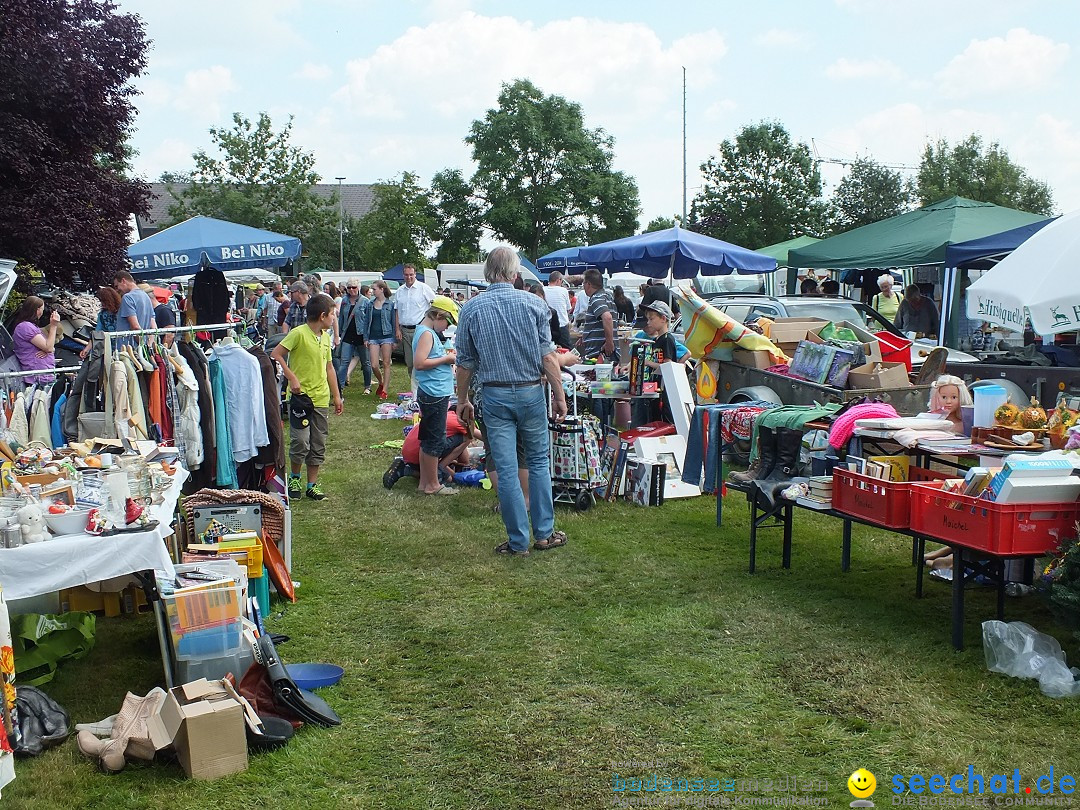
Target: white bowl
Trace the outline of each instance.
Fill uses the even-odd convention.
[[[46,523],[53,535],[59,536],[85,533],[90,509],[74,508],[62,514],[56,514],[45,512]]]

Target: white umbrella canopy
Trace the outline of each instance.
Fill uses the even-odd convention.
[[[1046,335],[1080,330],[1080,210],[1061,217],[1030,237],[967,289],[967,313],[971,317],[1016,331],[1023,331],[1026,309],[1035,332]]]

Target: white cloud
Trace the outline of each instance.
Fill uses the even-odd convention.
[[[182,111],[200,113],[201,117],[214,121],[220,117],[222,103],[226,97],[239,88],[230,69],[221,65],[215,65],[210,67],[190,71],[184,75],[181,87],[175,91],[173,106]]]
[[[789,49],[796,48],[801,50],[809,47],[810,39],[806,32],[787,29],[772,28],[758,35],[754,39],[755,44],[763,47]]]
[[[327,65],[307,62],[293,75],[297,78],[315,81],[323,81],[332,77],[333,73],[332,69]]]
[[[881,58],[868,60],[856,60],[841,57],[825,68],[826,77],[837,80],[861,80],[866,79],[895,81],[902,78],[903,74],[899,67],[889,60]]]
[[[191,158],[196,148],[191,144],[181,139],[168,138],[158,143],[153,149],[141,152],[134,158],[134,166],[137,173],[146,179],[151,181],[156,180],[164,171],[181,171],[192,166]]]
[[[1054,193],[1055,208],[1060,212],[1067,213],[1080,209],[1080,131],[1073,123],[1050,114],[1043,114],[1036,117],[1031,126],[1025,128],[1025,135],[1010,151],[1010,156],[1015,162],[1024,167],[1030,177],[1048,183]]]
[[[732,99],[721,99],[710,104],[706,107],[703,116],[706,121],[714,122],[717,121],[729,121],[731,113],[738,108],[738,104]]]
[[[1047,87],[1068,58],[1070,49],[1067,43],[1056,43],[1050,38],[1034,34],[1023,28],[1009,30],[1006,36],[972,41],[962,53],[951,60],[937,75],[943,94],[948,97],[962,97],[1009,92],[1031,92]]]
[[[577,17],[540,26],[508,17],[484,17],[468,11],[454,19],[411,28],[393,42],[380,47],[370,56],[350,61],[347,66],[348,83],[334,96],[358,115],[368,119],[400,120],[407,115],[424,114],[466,123],[494,105],[501,84],[528,77],[546,93],[560,94],[582,104],[589,114],[611,129],[622,120],[640,120],[640,116],[655,114],[681,92],[681,67],[686,66],[690,86],[706,86],[714,80],[714,67],[728,50],[720,33],[710,30],[688,35],[665,47],[653,30],[643,24],[607,22]]]

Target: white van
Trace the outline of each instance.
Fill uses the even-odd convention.
[[[484,282],[484,263],[460,264],[454,264],[442,263],[436,269],[438,276],[438,287],[445,287],[453,283],[464,283],[470,281]],[[523,266],[520,271],[522,279],[526,284],[531,282],[542,283],[534,273]]]

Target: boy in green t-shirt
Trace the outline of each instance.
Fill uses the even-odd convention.
[[[328,433],[329,404],[332,398],[336,415],[344,411],[332,360],[333,299],[324,293],[310,297],[306,305],[306,323],[291,330],[274,349],[270,356],[280,364],[292,395],[307,395],[313,406],[305,418],[294,419],[290,406],[290,456],[291,470],[288,483],[289,498],[305,495],[314,501],[327,498],[317,481],[320,467],[325,459],[325,444]],[[300,479],[301,468],[307,464],[307,483],[306,494]]]

